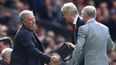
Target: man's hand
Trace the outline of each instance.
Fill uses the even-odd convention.
[[[59,65],[60,63],[60,56],[55,54],[55,55],[52,56],[50,60],[49,65]]]
[[[68,47],[72,47],[75,48],[75,45],[73,43],[67,42],[66,42],[68,46]]]

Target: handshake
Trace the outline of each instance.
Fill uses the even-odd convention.
[[[54,54],[53,57],[52,55],[50,61],[48,65],[59,65],[60,63],[60,56],[58,54]]]

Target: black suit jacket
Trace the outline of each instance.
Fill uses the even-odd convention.
[[[10,65],[8,63],[2,60],[0,60],[0,65]]]
[[[83,20],[79,17],[78,16],[76,23],[76,30],[77,31],[73,32],[73,37],[72,35],[71,41],[72,43],[77,44],[77,40],[78,32],[78,28],[83,25],[84,25],[84,24]]]
[[[43,49],[44,51],[42,43],[41,44],[37,37],[35,33],[33,33],[35,32],[23,26],[18,30],[18,31],[16,35],[16,38],[15,38],[13,51],[11,55],[11,60],[10,65],[43,65],[43,63],[48,63],[50,61],[50,57],[44,54],[43,53]]]
[[[79,44],[77,42],[78,30],[80,26],[84,25],[84,21],[79,17],[78,16],[76,23],[76,30],[77,31],[73,32],[73,35],[71,39],[71,42],[76,45],[77,44]],[[81,61],[80,59],[80,64],[78,65],[84,65],[84,57]]]

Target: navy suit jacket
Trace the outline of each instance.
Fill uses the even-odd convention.
[[[84,24],[83,20],[79,17],[78,16],[76,23],[76,30],[77,31],[73,32],[73,37],[72,35],[71,41],[72,43],[77,44],[76,42],[77,42],[78,30],[79,27],[83,25],[84,25]]]
[[[33,30],[31,30],[23,26],[18,30],[18,31],[16,35],[16,38],[15,38],[13,51],[11,55],[11,60],[10,65],[43,65],[43,63],[48,63],[50,61],[50,57],[44,54],[43,51],[44,50],[43,47],[42,43],[39,41],[36,35]]]
[[[71,42],[76,45],[77,43],[78,30],[80,26],[84,25],[84,21],[79,17],[78,16],[76,23],[76,30],[77,31],[73,32],[73,35],[71,39]],[[84,65],[84,60],[85,59],[81,60],[79,65]]]

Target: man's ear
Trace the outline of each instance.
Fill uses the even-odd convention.
[[[9,48],[11,47],[9,45],[5,45]]]
[[[23,23],[21,24],[26,25],[26,22],[24,21],[21,22]]]

